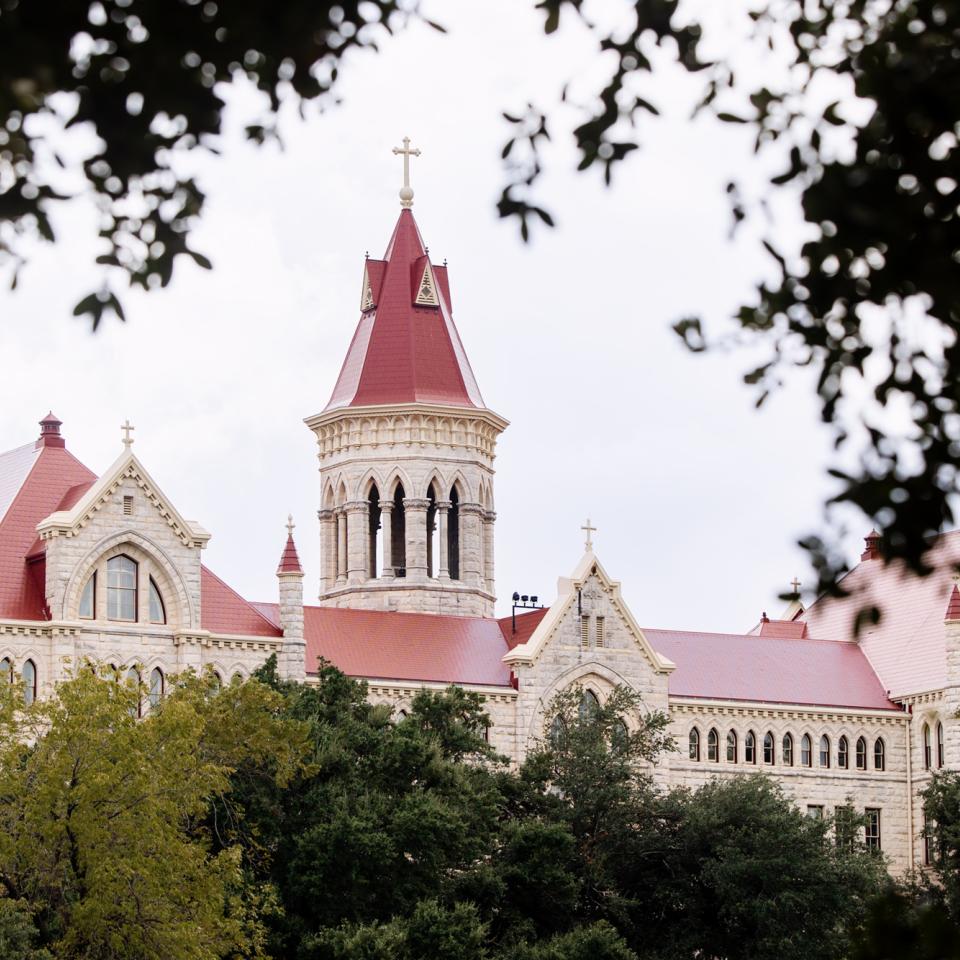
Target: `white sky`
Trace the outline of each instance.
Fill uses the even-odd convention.
[[[516,224],[497,219],[495,205],[503,177],[498,153],[508,131],[500,110],[521,110],[528,99],[552,104],[564,80],[598,76],[590,39],[572,28],[547,41],[531,4],[467,0],[432,11],[450,30],[446,37],[420,26],[344,67],[340,106],[284,125],[286,151],[243,144],[237,131],[249,116],[250,95],[241,95],[221,157],[196,163],[209,206],[192,243],[215,261],[212,275],[180,260],[171,289],[147,296],[126,294],[128,324],[110,321],[95,335],[69,313],[80,295],[95,287],[92,213],[78,205],[59,220],[61,243],[36,253],[15,294],[0,294],[0,450],[31,441],[50,407],[63,420],[69,450],[100,472],[120,453],[120,424],[127,416],[136,424],[136,452],[180,510],[213,532],[204,560],[250,599],[273,600],[287,514],[294,513],[309,600],[316,594],[319,571],[318,479],[313,436],[301,421],[324,408],[357,321],[364,251],[381,256],[399,211],[400,162],[389,150],[408,134],[424,155],[413,162],[414,212],[436,263],[448,257],[455,318],[488,406],[512,421],[498,448],[496,488],[498,609],[507,613],[512,590],[554,597],[556,577],[570,573],[582,551],[581,525],[589,514],[597,527],[596,550],[643,626],[731,630],[748,629],[796,574],[810,582],[796,538],[818,524],[828,446],[809,387],[799,379],[759,414],[740,378],[750,359],[742,353],[693,358],[669,329],[672,321],[694,312],[718,323],[741,302],[768,264],[748,236],[731,244],[724,184],[734,175],[751,177],[750,141],[745,131],[689,118],[689,87],[681,77],[661,78],[653,92],[668,115],[645,129],[646,146],[616,173],[613,189],[605,190],[596,174],[575,175],[571,145],[559,139],[539,196],[557,214],[558,228],[521,245]]]

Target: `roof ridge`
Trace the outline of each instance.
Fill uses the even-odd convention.
[[[201,563],[201,570],[204,571],[238,599],[251,609],[251,611],[265,623],[273,629],[277,629],[277,625],[271,621],[266,617],[254,606],[254,602],[246,599],[236,590],[227,583],[209,568],[205,564]]]
[[[739,639],[749,639],[762,640],[766,642],[775,641],[836,644],[857,647],[859,646],[854,641],[830,639],[817,637],[786,637],[762,636],[758,634],[750,633],[686,630],[670,628],[640,627],[644,632],[649,631],[699,636],[735,637]]]

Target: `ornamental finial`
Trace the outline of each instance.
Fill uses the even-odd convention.
[[[293,522],[292,514],[288,514],[288,521],[286,525],[288,532],[288,537],[292,538],[295,525]]]
[[[591,520],[588,518],[585,525],[580,528],[586,533],[585,550],[588,551],[592,551],[593,547],[592,537],[592,533],[596,532],[597,528],[591,525]]]
[[[129,450],[134,441],[130,434],[136,429],[130,423],[128,418],[121,426],[121,429],[124,435],[122,442],[125,449]]]
[[[392,151],[394,155],[403,155],[403,172],[404,176],[403,185],[399,193],[402,208],[411,208],[413,204],[413,199],[414,193],[409,181],[409,160],[411,156],[420,156],[421,152],[419,148],[410,148],[411,141],[409,137],[403,137],[403,148],[394,147]]]

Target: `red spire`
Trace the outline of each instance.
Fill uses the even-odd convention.
[[[949,621],[954,620],[960,620],[960,590],[955,582],[952,589],[945,616],[945,620]]]
[[[65,448],[65,441],[60,433],[60,429],[62,422],[51,411],[39,423],[41,427],[41,432],[36,444],[36,448],[45,447],[54,447]]]
[[[300,562],[293,537],[293,533],[294,525],[290,516],[287,523],[288,537],[280,561],[277,571],[278,575],[282,574],[293,573],[302,575],[303,571]]]
[[[383,260],[366,260],[360,320],[327,408],[419,402],[481,408],[485,406],[452,318],[446,266],[432,265],[411,211],[402,210]]]

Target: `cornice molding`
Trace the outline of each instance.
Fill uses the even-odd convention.
[[[826,722],[877,722],[894,725],[909,725],[910,715],[904,712],[876,710],[855,708],[827,707],[689,698],[671,697],[667,698],[670,715],[694,714],[699,715],[750,717],[774,719],[799,720],[817,719]]]

